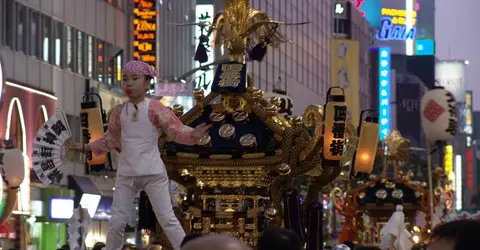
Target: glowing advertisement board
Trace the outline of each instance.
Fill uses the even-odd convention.
[[[469,190],[473,188],[473,154],[472,149],[471,147],[467,147],[466,152],[466,158],[467,172],[466,176],[467,178],[467,182],[466,186]]]
[[[358,10],[361,15],[365,17],[365,18],[368,22],[371,28],[375,28],[380,27],[381,9],[382,1],[380,0],[350,0],[350,3],[351,1],[353,7]]]
[[[157,19],[156,2],[155,0],[134,0],[134,14],[135,18],[133,22],[135,27],[134,34],[134,51],[133,56],[136,60],[140,60],[149,64],[155,67],[156,63],[156,23]]]
[[[472,121],[472,91],[466,91],[465,98],[465,122],[464,131],[466,135],[471,136],[473,132]],[[469,146],[471,145],[466,145]]]
[[[390,17],[384,17],[382,18],[381,19],[381,24],[380,28],[376,32],[376,38],[379,40],[385,41],[394,40],[398,40],[405,41],[411,39],[412,41],[415,37],[416,32],[416,28],[415,27],[409,28],[406,27],[408,26],[394,24],[394,18]]]
[[[453,160],[453,146],[451,145],[446,145],[444,149],[444,161],[445,175],[447,176],[448,180],[452,182],[452,185],[455,181],[455,175],[453,165],[454,164]],[[454,186],[450,186],[449,189],[453,188]]]
[[[391,51],[389,47],[383,47],[379,49],[379,73],[379,106],[380,114],[379,112],[380,135],[380,140],[383,140],[390,132],[390,77],[391,69],[390,65],[391,59]]]
[[[456,176],[455,181],[455,209],[457,210],[461,210],[462,208],[462,198],[463,200],[462,193],[462,156],[460,155],[456,155],[455,158],[455,172]]]

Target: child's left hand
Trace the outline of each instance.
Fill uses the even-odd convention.
[[[198,141],[200,139],[206,134],[207,134],[209,129],[211,128],[212,124],[208,125],[206,123],[202,123],[196,127],[195,128],[192,132],[192,136]]]

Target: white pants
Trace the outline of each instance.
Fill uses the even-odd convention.
[[[128,221],[129,215],[133,209],[133,202],[135,197],[140,190],[144,190],[147,194],[158,221],[174,249],[179,250],[181,243],[185,236],[185,233],[174,213],[172,208],[169,190],[169,181],[167,175],[139,176],[131,177],[121,176],[117,176],[115,184],[115,188],[111,213],[112,216],[109,223],[109,231],[107,237],[106,250],[121,250],[124,243],[124,232]]]

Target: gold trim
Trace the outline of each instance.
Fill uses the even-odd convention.
[[[250,153],[248,154],[244,154],[243,153],[242,158],[246,159],[250,159],[261,158],[265,156],[265,153]]]
[[[198,154],[188,153],[178,152],[177,151],[176,156],[183,158],[195,159],[199,158],[199,155]]]
[[[224,154],[216,154],[214,155],[210,155],[209,157],[210,159],[223,160],[231,159],[232,157],[232,155]]]

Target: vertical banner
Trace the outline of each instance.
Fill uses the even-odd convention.
[[[418,84],[406,83],[398,83],[396,90],[396,127],[406,139],[410,140],[412,146],[419,147],[422,145],[421,140],[421,133],[422,129],[420,113],[420,101],[423,93],[422,86]]]
[[[383,140],[390,132],[390,80],[391,68],[390,64],[391,60],[391,51],[389,47],[380,47],[379,50],[379,69],[378,74],[379,88],[379,113],[380,135],[380,140]]]
[[[444,162],[445,174],[450,182],[450,185],[447,185],[447,190],[452,190],[455,186],[455,177],[454,166],[453,168],[454,163],[453,146],[451,145],[446,145],[444,149]]]
[[[100,108],[98,107],[96,102],[85,102],[81,104],[81,108],[80,113],[82,134],[84,143],[89,143],[103,136],[104,130]],[[92,153],[87,153],[87,162],[89,166],[104,166],[106,162],[106,154],[100,156],[96,156]]]
[[[133,57],[137,60],[139,60],[147,63],[154,67],[155,67],[156,63],[156,30],[157,32],[156,25],[157,18],[156,5],[156,0],[134,0],[134,27],[135,25],[134,34],[134,50]]]
[[[359,42],[350,40],[332,40],[332,56],[331,60],[332,66],[332,86],[338,86],[344,89],[346,98],[346,101],[349,117],[355,127],[359,126],[359,111],[360,111],[359,94]]]
[[[466,91],[465,96],[465,122],[463,130],[466,135],[468,136],[472,136],[473,132],[472,111],[473,102],[472,97],[472,91]],[[472,145],[468,145],[468,139],[467,141],[467,147],[469,147]]]

